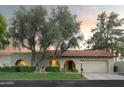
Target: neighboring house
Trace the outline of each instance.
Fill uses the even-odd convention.
[[[81,60],[83,60],[83,64],[82,62],[83,67],[83,71],[86,72],[113,72],[114,64],[113,58],[114,56],[108,52],[100,50],[91,50],[87,51],[79,50],[69,50],[65,52],[59,57],[60,58],[54,59],[51,61],[49,59],[45,60],[42,61],[45,63],[45,66],[56,66],[60,67],[60,71],[61,70],[66,67],[67,71],[72,71],[73,69],[77,69],[78,72],[82,71],[81,70]],[[26,65],[31,65],[30,62],[31,57],[31,53],[27,52],[29,53],[12,53],[10,58],[10,62],[12,66],[19,65],[17,64]],[[53,55],[53,51],[51,51],[48,53],[52,56]],[[37,61],[37,58],[36,59]]]

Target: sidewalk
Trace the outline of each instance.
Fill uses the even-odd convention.
[[[119,75],[114,73],[83,73],[84,76],[89,80],[124,80],[124,76],[123,75]]]

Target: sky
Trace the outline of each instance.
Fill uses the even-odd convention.
[[[92,36],[91,32],[90,32],[92,28],[94,28],[96,25],[97,19],[97,15],[104,11],[106,11],[108,13],[112,12],[112,11],[119,14],[119,18],[122,19],[120,18],[124,18],[124,6],[122,5],[96,5],[98,6],[92,5],[71,5],[73,6],[68,6],[71,13],[75,15],[77,15],[77,20],[81,22],[80,29],[81,29],[81,33],[85,34],[84,35],[84,38],[87,39],[91,36]],[[8,24],[10,20],[13,16],[15,12],[16,11],[18,10],[20,6],[18,5],[0,5],[0,13],[1,13],[5,16],[8,21]],[[58,6],[53,5],[49,6],[51,5],[44,5],[43,7],[47,9],[48,11],[49,12],[50,12],[52,8],[56,8]],[[31,6],[25,6],[28,8],[33,7]]]
[[[69,7],[69,11],[74,15],[77,15],[77,20],[81,22],[80,27],[81,33],[83,33],[85,40],[86,40],[92,36],[91,29],[94,28],[95,28],[97,22],[97,18],[98,14],[99,14],[104,11],[105,11],[109,14],[110,12],[114,12],[118,14],[119,14],[119,18],[122,19],[120,18],[124,18],[124,6],[122,5],[70,5],[72,6],[67,6]],[[18,5],[0,5],[0,13],[4,15],[8,22],[9,25],[10,20],[14,15],[14,13],[18,10],[20,6]],[[56,8],[58,6],[54,5],[45,5],[42,7],[46,8],[47,11],[50,12],[52,8]],[[33,6],[25,6],[25,7],[29,8]],[[122,26],[123,27],[124,29],[124,26]]]

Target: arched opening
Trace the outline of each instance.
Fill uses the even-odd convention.
[[[76,67],[75,63],[71,60],[67,60],[64,64],[64,68],[68,69],[67,70],[67,71],[74,72],[75,72]]]
[[[57,59],[52,59],[51,62],[51,66],[54,67],[59,67],[59,63]]]
[[[20,59],[16,61],[15,66],[27,66],[27,64],[25,60],[21,59]]]

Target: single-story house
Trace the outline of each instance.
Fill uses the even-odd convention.
[[[114,56],[110,53],[106,51],[100,50],[69,50],[60,55],[60,57],[56,59],[53,59],[51,62],[49,59],[43,60],[45,64],[45,65],[50,66],[56,66],[60,67],[60,71],[61,70],[66,67],[68,71],[72,71],[73,68],[77,69],[78,72],[82,71],[81,70],[81,60],[83,61],[82,64],[83,72],[113,72],[114,64],[113,58]],[[4,54],[4,56],[6,60],[1,60],[2,56],[3,57],[1,53],[0,54],[0,65],[3,62],[8,63],[8,65],[13,66],[20,64],[23,65],[31,65],[30,60],[31,62],[31,53],[27,52],[29,53],[25,52],[27,53],[10,53],[9,55],[9,53],[5,56]],[[54,51],[50,51],[50,55],[52,56],[53,52]],[[37,61],[37,58],[36,59]],[[6,61],[8,62],[5,62]]]

